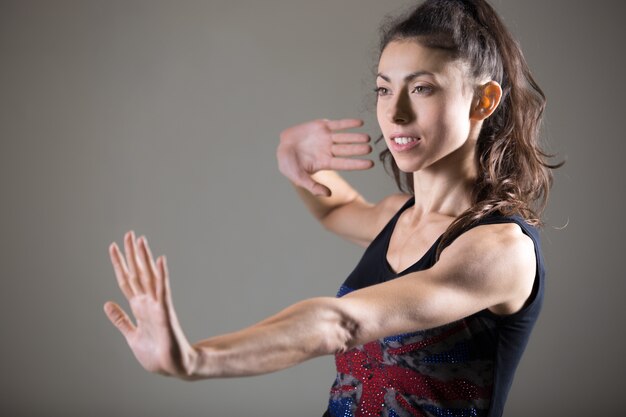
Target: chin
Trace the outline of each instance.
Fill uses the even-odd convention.
[[[395,163],[399,170],[404,173],[410,174],[418,171],[424,168],[423,164],[421,162],[411,161],[397,161],[399,160],[394,158]]]
[[[406,167],[398,166],[400,172],[403,173],[408,174],[412,174],[421,170],[423,168],[419,167]]]

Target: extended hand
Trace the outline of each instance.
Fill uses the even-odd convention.
[[[372,150],[368,143],[370,139],[367,134],[346,132],[340,133],[336,131],[362,126],[363,122],[357,119],[327,120],[323,119],[304,123],[288,128],[281,133],[277,155],[280,171],[295,184],[308,190],[314,195],[325,196],[330,196],[331,192],[329,188],[315,181],[310,175],[322,170],[364,170],[373,166],[373,162],[369,160],[347,158],[354,156],[363,156],[369,154]]]
[[[114,325],[120,330],[140,364],[148,371],[184,378],[190,378],[197,359],[197,353],[184,336],[173,307],[166,261],[164,256],[159,257],[155,264],[146,239],[142,237],[136,240],[133,232],[129,232],[125,235],[124,242],[126,255],[125,260],[116,243],[110,244],[109,251],[119,286],[130,305],[131,310],[136,320],[136,325],[132,323],[127,314],[116,303],[109,301],[104,306],[105,313]]]

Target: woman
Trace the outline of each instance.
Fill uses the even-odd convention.
[[[165,256],[154,261],[144,237],[137,239],[131,231],[124,237],[125,256],[113,242],[110,253],[120,288],[131,304],[136,326],[116,303],[107,302],[105,312],[126,338],[137,359],[147,370],[190,380],[269,373],[321,355],[336,354],[337,377],[330,394],[327,416],[501,416],[514,372],[540,310],[544,285],[544,273],[536,227],[551,184],[550,166],[536,142],[545,98],[533,79],[517,45],[492,8],[484,1],[428,0],[409,15],[397,20],[383,32],[376,85],[378,120],[387,149],[380,157],[389,163],[400,188],[408,193],[394,195],[372,205],[332,170],[370,168],[371,161],[349,158],[369,154],[368,135],[343,131],[361,125],[361,120],[316,120],[284,130],[277,152],[280,170],[293,182],[303,201],[326,228],[367,248],[359,264],[341,287],[337,298],[322,297],[302,301],[247,329],[190,344],[184,336],[172,304]]]

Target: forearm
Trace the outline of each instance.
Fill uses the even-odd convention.
[[[248,376],[274,372],[297,364],[312,358],[345,350],[353,336],[353,327],[338,307],[337,298],[315,298],[298,303],[255,325],[240,331],[200,341],[194,345],[198,357],[190,378],[197,379],[223,377]]]
[[[323,223],[324,219],[334,210],[354,202],[365,202],[364,198],[346,181],[340,175],[334,171],[320,171],[312,175],[313,179],[329,188],[332,194],[330,197],[316,196],[304,188],[292,184],[305,205],[316,219]]]

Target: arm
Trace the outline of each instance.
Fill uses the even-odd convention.
[[[342,315],[335,298],[321,297],[298,302],[275,315],[255,325],[236,332],[203,340],[193,345],[198,353],[198,359],[192,373],[195,378],[202,378],[245,376],[269,373],[290,367],[315,357],[332,354],[346,350],[348,343],[353,337],[348,322],[341,326]]]
[[[127,267],[115,245],[110,249],[120,287],[129,300],[137,321],[136,327],[116,304],[106,303],[105,310],[110,319],[123,334],[138,360],[147,370],[191,380],[205,378],[252,375],[273,372],[321,355],[332,354],[382,337],[430,328],[448,323],[487,308],[504,315],[520,310],[531,293],[535,274],[534,246],[515,224],[478,226],[463,234],[444,250],[438,263],[428,270],[412,273],[397,279],[356,291],[342,298],[315,298],[298,303],[255,325],[237,332],[204,340],[192,345],[186,341],[174,312],[169,291],[169,280],[163,257],[157,260],[158,268],[144,267],[140,264],[152,265],[152,258],[144,238],[139,241],[140,251],[134,250],[133,236],[127,235],[127,261],[131,266]],[[134,277],[131,270],[139,271]]]
[[[533,242],[515,224],[478,226],[465,233],[443,251],[439,262],[432,268],[353,292],[341,298],[317,298],[298,303],[275,316],[248,329],[195,345],[207,349],[210,365],[199,367],[206,373],[218,363],[229,363],[237,369],[228,368],[224,375],[243,375],[267,372],[293,365],[315,356],[336,353],[383,337],[436,327],[455,321],[487,308],[499,314],[511,314],[521,309],[531,293],[535,275],[535,259]]]
[[[356,119],[344,119],[342,120],[316,120],[291,127],[281,133],[277,156],[280,171],[292,182],[298,194],[314,217],[328,230],[344,238],[360,245],[367,246],[393,214],[409,196],[403,195],[393,195],[376,204],[370,204],[349,184],[333,170],[359,170],[368,169],[374,165],[372,161],[347,157],[364,156],[371,152],[371,148],[367,143],[370,139],[367,134],[339,132],[342,130],[361,126],[363,121]]]
[[[319,298],[302,301],[255,325],[240,331],[204,340],[193,345],[188,342],[179,323],[173,306],[165,257],[159,257],[155,263],[145,238],[135,239],[134,233],[128,232],[124,238],[125,257],[114,242],[109,250],[119,287],[129,302],[136,324],[115,302],[107,302],[104,307],[107,316],[123,335],[139,363],[148,371],[189,380],[219,377],[242,376],[273,372],[296,364],[313,357],[333,353],[346,345],[351,336],[342,323],[340,313],[334,298]]]
[[[375,204],[368,202],[341,177],[335,171],[321,171],[312,175],[313,179],[319,183],[324,184],[334,191],[330,197],[321,197],[313,196],[308,190],[296,186],[297,192],[311,213],[326,229],[335,234],[362,247],[367,247],[389,220],[409,198],[407,194],[392,194]]]
[[[432,328],[450,323],[486,309],[501,315],[513,314],[521,309],[527,301],[532,291],[536,270],[536,264],[533,241],[515,224],[495,224],[478,226],[462,234],[442,252],[439,261],[429,269],[409,274],[390,281],[351,293],[342,298],[341,310],[345,320],[353,321],[356,329],[354,338],[348,345],[352,346],[383,337]]]

